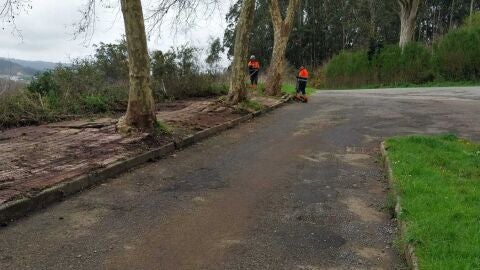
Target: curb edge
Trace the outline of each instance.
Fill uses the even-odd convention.
[[[30,197],[26,197],[6,203],[0,206],[0,225],[4,225],[21,218],[34,211],[45,208],[53,203],[58,202],[72,195],[105,182],[112,178],[150,161],[164,158],[177,150],[183,149],[198,142],[218,134],[261,115],[278,108],[289,100],[282,100],[273,105],[256,112],[248,114],[232,120],[187,136],[176,141],[125,160],[120,160],[108,165],[105,167],[82,175],[67,179],[63,182],[41,191],[37,194]]]
[[[394,194],[396,202],[395,207],[395,214],[400,231],[400,235],[404,235],[406,230],[406,224],[399,219],[400,214],[401,216],[402,209],[400,201],[400,197],[394,187],[394,181],[393,172],[388,154],[387,148],[384,141],[380,143],[380,148],[384,167],[386,171],[386,175],[389,183],[389,185]],[[415,246],[408,242],[405,246],[403,251],[408,265],[411,269],[415,270],[419,270],[418,258],[415,253]]]

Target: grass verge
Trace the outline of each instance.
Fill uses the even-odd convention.
[[[480,269],[480,145],[463,140],[452,135],[434,136],[436,137],[416,136],[389,139],[386,143],[393,172],[395,188],[400,196],[402,212],[399,218],[406,224],[406,230],[401,239],[404,243],[414,244],[419,262],[420,269]]]
[[[374,89],[391,88],[417,88],[440,87],[465,87],[480,86],[480,82],[472,81],[434,81],[430,82],[421,84],[409,83],[385,84],[375,84],[359,85],[354,87],[332,88],[322,88],[319,90],[353,90],[357,89],[362,90]]]

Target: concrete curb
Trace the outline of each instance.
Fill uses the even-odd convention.
[[[0,206],[0,224],[5,224],[25,216],[29,213],[60,201],[71,195],[82,191],[88,188],[102,183],[118,175],[145,163],[154,160],[164,158],[176,150],[181,149],[243,123],[268,112],[278,108],[289,100],[281,100],[281,101],[260,111],[254,112],[230,121],[196,133],[185,137],[172,143],[163,146],[141,154],[129,159],[118,161],[105,167],[84,175],[73,178],[49,188],[29,197],[25,197],[5,204]]]
[[[406,231],[406,224],[400,220],[400,216],[402,212],[402,209],[400,199],[401,199],[394,187],[394,180],[393,173],[390,160],[388,156],[388,152],[384,142],[382,142],[380,147],[384,165],[389,184],[394,194],[396,202],[395,209],[395,216],[396,216],[401,235],[404,235]],[[419,269],[418,259],[415,253],[415,246],[408,242],[405,246],[403,251],[407,262],[410,268],[410,269],[417,270]]]

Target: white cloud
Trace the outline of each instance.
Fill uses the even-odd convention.
[[[122,15],[118,7],[110,8],[102,8],[97,11],[97,18],[95,30],[90,42],[86,45],[83,39],[73,40],[73,33],[74,29],[72,25],[80,19],[80,9],[85,4],[85,0],[32,0],[33,9],[17,17],[16,24],[22,33],[23,39],[13,35],[10,27],[0,31],[0,57],[7,57],[31,60],[40,60],[58,62],[67,62],[73,58],[91,55],[94,50],[92,45],[101,42],[108,43],[118,41],[122,36],[124,31]],[[167,19],[161,30],[161,35],[151,37],[149,41],[149,48],[165,50],[173,46],[178,46],[188,42],[194,46],[205,47],[210,37],[223,37],[223,32],[226,24],[224,20],[225,14],[228,10],[229,3],[225,3],[220,9],[204,20],[198,21],[196,26],[183,33],[171,33],[171,19]],[[143,2],[146,9],[155,1],[149,0]]]

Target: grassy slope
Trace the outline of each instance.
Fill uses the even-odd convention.
[[[400,194],[403,212],[400,218],[407,223],[407,232],[402,239],[415,245],[421,269],[480,269],[480,144],[474,144],[451,136],[393,138],[387,141],[388,149],[394,175],[396,187]]]

